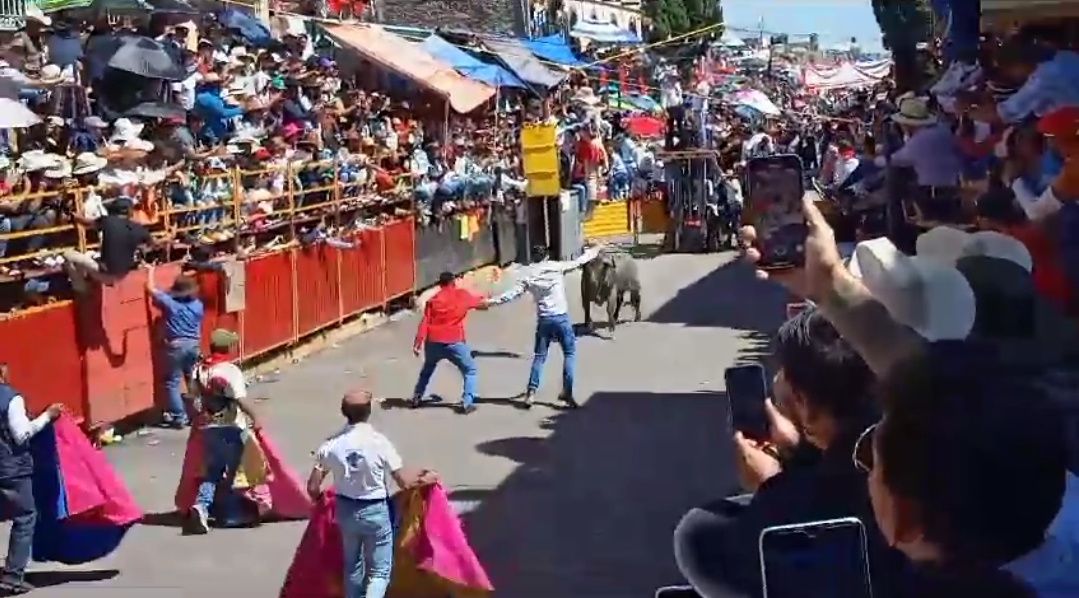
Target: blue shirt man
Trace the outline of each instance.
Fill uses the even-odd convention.
[[[169,427],[182,428],[189,423],[187,412],[181,393],[181,382],[186,380],[188,389],[192,387],[192,376],[200,355],[201,328],[204,316],[204,303],[198,298],[199,288],[198,282],[190,276],[181,275],[176,278],[168,292],[155,289],[152,269],[148,272],[147,289],[155,305],[161,309],[168,357],[168,371],[165,383],[167,403],[162,422]]]

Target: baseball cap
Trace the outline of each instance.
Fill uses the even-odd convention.
[[[210,346],[223,349],[227,349],[239,342],[239,335],[232,331],[222,328],[218,328],[213,331],[210,336]]]

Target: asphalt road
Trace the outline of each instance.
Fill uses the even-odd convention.
[[[650,595],[656,586],[679,581],[671,552],[671,532],[684,510],[734,489],[722,378],[723,369],[735,362],[760,358],[783,314],[783,293],[754,279],[751,271],[728,254],[641,257],[645,321],[621,325],[614,341],[600,334],[579,339],[577,393],[585,407],[571,412],[556,408],[561,355],[553,349],[536,409],[523,411],[510,399],[524,390],[530,359],[535,309],[528,298],[470,317],[469,338],[479,362],[480,410],[465,418],[442,406],[413,411],[399,407],[410,394],[420,364],[409,352],[417,318],[410,316],[348,341],[265,378],[254,387],[253,396],[269,397],[258,405],[265,425],[302,477],[310,467],[312,450],[340,425],[338,399],[349,387],[366,386],[385,399],[373,422],[393,440],[406,461],[438,469],[460,510],[471,542],[488,569],[499,598],[625,598]],[[162,598],[215,595],[274,598],[305,523],[276,523],[249,530],[223,530],[192,538],[165,524],[135,527],[115,555],[89,566],[76,568],[37,567],[38,597]],[[106,452],[147,513],[169,512],[186,437],[180,432],[154,431],[130,436]],[[429,390],[455,402],[461,382],[450,365],[442,365]],[[575,276],[569,283],[573,318],[582,319]]]

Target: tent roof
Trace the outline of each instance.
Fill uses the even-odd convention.
[[[562,73],[552,70],[539,61],[525,45],[518,40],[506,38],[492,38],[488,37],[483,39],[484,44],[488,46],[506,66],[525,82],[544,88],[550,88],[561,82],[566,76]]]
[[[535,55],[549,62],[566,66],[582,66],[586,64],[579,60],[561,34],[555,34],[544,37],[523,41],[523,45]]]
[[[430,35],[419,46],[438,60],[442,60],[467,77],[498,87],[510,87],[527,88],[526,84],[508,70],[498,65],[485,63],[437,35]]]
[[[616,24],[605,22],[582,20],[575,24],[570,32],[571,36],[583,38],[603,43],[640,43],[642,39],[634,32],[620,27]]]
[[[470,112],[495,96],[496,90],[489,85],[464,77],[447,64],[433,57],[419,46],[376,25],[360,24],[335,24],[323,23],[322,28],[342,46],[352,49],[384,67],[413,80],[446,98],[453,109],[460,113]]]

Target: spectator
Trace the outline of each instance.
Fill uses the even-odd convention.
[[[198,296],[199,290],[198,280],[186,275],[181,275],[176,278],[167,292],[156,289],[154,281],[154,270],[152,266],[147,273],[147,289],[154,303],[162,310],[165,346],[168,357],[168,370],[165,381],[167,404],[163,416],[163,425],[179,429],[187,426],[189,421],[180,386],[182,382],[189,393],[194,389],[194,369],[199,360],[201,332],[205,307]]]
[[[92,280],[102,284],[111,285],[119,281],[136,267],[136,251],[152,243],[152,239],[148,230],[142,225],[133,221],[130,217],[134,202],[126,197],[115,199],[108,207],[108,214],[94,221],[81,215],[73,215],[74,219],[84,226],[93,226],[99,231],[101,238],[100,258],[70,250],[63,253],[66,269],[75,291],[80,293],[87,292],[87,281]]]
[[[757,443],[736,434],[734,447],[744,487],[755,494],[744,509],[734,509],[728,500],[718,500],[686,513],[675,532],[675,558],[683,574],[703,598],[761,595],[760,566],[757,541],[762,530],[771,526],[843,517],[858,517],[871,524],[865,477],[848,459],[858,437],[877,418],[870,394],[875,379],[867,366],[820,313],[810,308],[785,323],[777,334],[774,354],[779,368],[774,382],[775,402],[767,402],[773,445],[779,449],[778,457]],[[890,551],[873,525],[868,525],[874,585],[880,596],[890,587],[900,566],[898,556]]]

